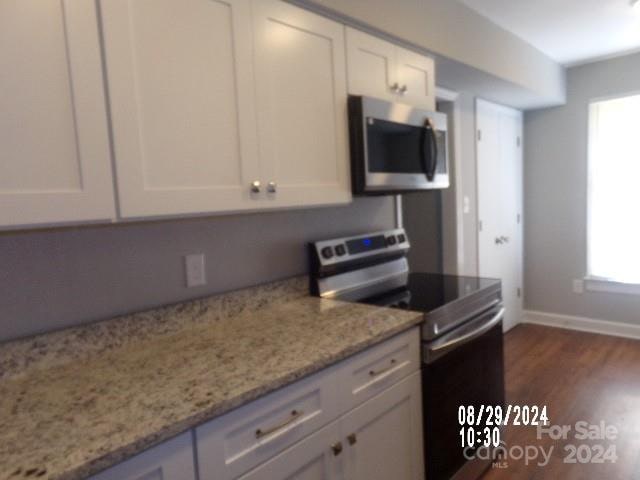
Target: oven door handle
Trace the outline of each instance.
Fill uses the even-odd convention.
[[[438,357],[443,355],[447,352],[480,336],[485,333],[503,320],[505,312],[504,306],[498,312],[487,321],[473,331],[452,339],[451,340],[436,346],[427,348],[429,353]]]

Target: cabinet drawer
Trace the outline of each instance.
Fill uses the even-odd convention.
[[[419,326],[357,355],[343,364],[341,368],[340,395],[340,405],[343,412],[355,407],[370,398],[412,373],[420,370],[420,352],[419,347],[420,341]]]
[[[337,373],[335,368],[330,368],[265,397],[201,426],[196,429],[197,448],[201,480],[231,480],[279,453],[337,417],[339,413],[335,384],[329,377]]]

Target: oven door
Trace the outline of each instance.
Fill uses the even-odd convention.
[[[356,117],[351,121],[352,161],[357,163],[357,167],[352,169],[357,178],[355,193],[388,193],[392,192],[444,188],[449,187],[448,162],[447,117],[442,113],[423,110],[402,104],[392,103],[368,97],[352,97],[350,108],[351,115]],[[353,143],[359,144],[354,155]]]
[[[477,413],[482,405],[504,406],[505,398],[502,319],[505,310],[495,307],[438,340],[423,345],[423,406],[426,479],[441,480],[468,478],[478,478],[480,473],[489,465],[485,462],[468,461],[463,454],[457,408],[461,406],[474,406]],[[485,425],[481,423],[476,429],[484,429]]]

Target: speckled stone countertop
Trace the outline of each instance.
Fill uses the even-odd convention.
[[[419,323],[423,317],[416,313],[314,298],[306,295],[306,278],[295,279],[153,310],[50,334],[0,345],[0,480],[26,478],[72,480],[83,479],[193,427],[338,361]]]

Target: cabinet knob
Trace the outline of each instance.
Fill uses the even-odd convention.
[[[272,181],[271,181],[267,183],[267,192],[272,193],[276,193],[277,189],[277,183]]]
[[[261,182],[257,180],[251,183],[251,192],[254,193],[260,193],[261,189]]]
[[[403,95],[407,93],[408,89],[407,85],[404,85],[398,90],[401,95]]]
[[[357,437],[355,433],[351,433],[353,434],[348,435],[347,439],[349,443],[349,445],[353,446],[354,445],[357,443]]]
[[[334,456],[336,456],[340,455],[343,449],[342,443],[341,442],[337,442],[331,446]]]
[[[396,82],[390,86],[390,90],[397,93],[400,89],[400,85]]]

